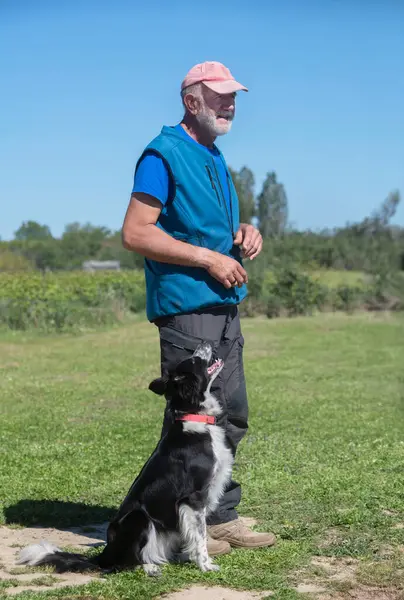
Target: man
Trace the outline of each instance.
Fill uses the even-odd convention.
[[[230,131],[235,113],[236,92],[247,89],[236,81],[228,69],[219,62],[206,62],[193,67],[182,82],[181,91],[184,114],[182,122],[174,127],[163,127],[160,134],[147,146],[136,165],[134,187],[123,225],[123,243],[126,248],[144,255],[147,298],[147,317],[159,328],[162,372],[192,352],[202,339],[212,343],[218,356],[225,359],[225,365],[212,390],[225,406],[223,420],[228,440],[234,454],[248,427],[248,408],[242,356],[244,342],[240,327],[238,305],[246,296],[247,273],[242,265],[242,258],[253,260],[262,250],[262,236],[251,224],[239,223],[239,210],[237,194],[223,156],[214,143],[216,138]],[[208,519],[208,550],[210,555],[225,554],[233,547],[257,547],[274,545],[276,537],[271,533],[257,533],[248,528],[238,517],[236,510],[241,498],[241,486],[233,480],[228,487],[216,512]],[[163,425],[163,435],[171,420],[167,409]]]

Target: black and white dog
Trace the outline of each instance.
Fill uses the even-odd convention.
[[[107,543],[101,554],[93,558],[88,558],[82,555],[64,552],[51,544],[44,542],[26,547],[20,553],[18,564],[37,565],[51,565],[58,572],[98,569],[108,571],[132,568],[141,565],[148,575],[159,575],[159,565],[185,558],[195,563],[203,571],[211,571],[220,569],[208,556],[206,534],[206,516],[214,510],[231,476],[233,455],[226,443],[224,429],[215,422],[222,410],[217,400],[211,393],[212,383],[224,366],[223,360],[218,359],[212,363],[212,347],[204,341],[198,347],[192,356],[182,361],[168,374],[151,382],[148,388],[158,395],[166,394],[169,408],[173,413],[173,424],[160,442],[132,485],[115,518],[110,522],[107,533]]]

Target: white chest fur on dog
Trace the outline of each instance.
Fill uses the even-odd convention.
[[[225,440],[225,433],[222,427],[203,423],[185,422],[183,424],[184,431],[195,433],[203,433],[208,432],[211,438],[213,454],[214,454],[214,465],[213,476],[209,488],[209,497],[208,504],[206,508],[207,515],[214,511],[220,499],[224,492],[225,488],[231,477],[233,462],[233,455]],[[217,416],[221,413],[221,409],[217,400],[210,392],[209,388],[205,393],[205,399],[201,413]]]
[[[232,471],[233,457],[230,449],[226,446],[225,439],[225,434],[223,429],[213,425],[207,425],[211,437],[213,450],[215,458],[215,463],[214,472],[209,491],[209,503],[207,507],[207,514],[211,513],[216,507],[224,491],[227,484],[230,480]]]

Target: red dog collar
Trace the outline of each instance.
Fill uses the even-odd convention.
[[[213,416],[205,415],[191,414],[188,414],[175,418],[176,421],[185,421],[198,422],[215,425],[214,424],[216,423],[216,418]]]

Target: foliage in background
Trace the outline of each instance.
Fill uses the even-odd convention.
[[[59,331],[71,328],[100,325],[121,320],[129,313],[141,312],[145,306],[145,290],[143,273],[139,271],[89,273],[80,271],[74,272],[15,274],[0,274],[0,324],[13,329],[27,329],[33,327],[41,329]]]
[[[261,191],[255,196],[255,175],[246,165],[238,171],[230,169],[239,198],[241,222],[253,222],[258,225],[265,239],[264,250],[258,259],[261,270],[266,269],[272,270],[280,264],[284,266],[326,268],[361,271],[386,279],[395,271],[404,269],[404,228],[390,224],[400,202],[400,195],[398,191],[391,192],[379,208],[360,222],[336,228],[319,231],[301,231],[292,227],[288,221],[289,217],[288,201],[285,186],[279,182],[275,172],[269,172],[264,180]],[[0,271],[19,271],[25,263],[27,271],[33,266],[41,271],[80,269],[85,260],[118,260],[123,269],[142,269],[144,257],[123,249],[120,231],[112,231],[105,227],[75,223],[67,224],[60,238],[54,237],[47,225],[26,220],[16,232],[13,240],[0,243]]]
[[[276,238],[284,234],[286,230],[288,221],[288,202],[284,186],[277,181],[276,173],[270,171],[265,178],[262,190],[258,197],[257,202],[258,215],[260,230],[264,238]]]
[[[250,223],[256,213],[254,192],[255,180],[254,175],[248,167],[244,166],[239,172],[235,171],[230,168],[230,173],[236,189],[239,200],[240,214],[240,222]]]
[[[42,274],[36,271],[29,273],[0,273],[0,325],[13,329],[24,329],[35,328],[51,331],[59,331],[108,324],[124,320],[131,314],[143,312],[145,308],[145,293],[144,274],[140,271],[102,272],[90,273],[81,271],[61,272]],[[398,274],[395,289],[387,287],[380,288],[380,281],[351,273],[344,279],[344,273],[334,273],[334,281],[329,277],[332,273],[319,271],[303,272],[291,266],[263,272],[252,262],[249,266],[249,295],[240,308],[243,316],[266,315],[270,318],[284,316],[310,315],[319,311],[341,311],[351,312],[356,309],[379,310],[400,310],[404,308],[404,277]]]
[[[404,229],[390,224],[400,202],[399,191],[391,192],[378,209],[358,223],[319,232],[294,230],[288,223],[288,202],[285,188],[274,172],[268,172],[258,197],[254,194],[255,179],[251,170],[244,165],[239,171],[230,170],[239,197],[241,222],[253,222],[258,225],[265,239],[263,250],[253,262],[247,261],[245,265],[249,274],[249,297],[241,306],[242,315],[265,314],[270,318],[282,315],[293,316],[311,314],[316,311],[339,310],[351,312],[357,309],[376,310],[402,310],[404,295]],[[143,275],[143,256],[123,249],[120,231],[112,231],[105,227],[76,223],[67,224],[61,238],[54,238],[48,225],[26,220],[19,228],[11,242],[0,242],[0,324],[17,329],[32,327],[54,330],[91,326],[119,320],[129,313],[144,311],[145,293]],[[89,274],[79,271],[88,259],[120,261],[121,272]]]

